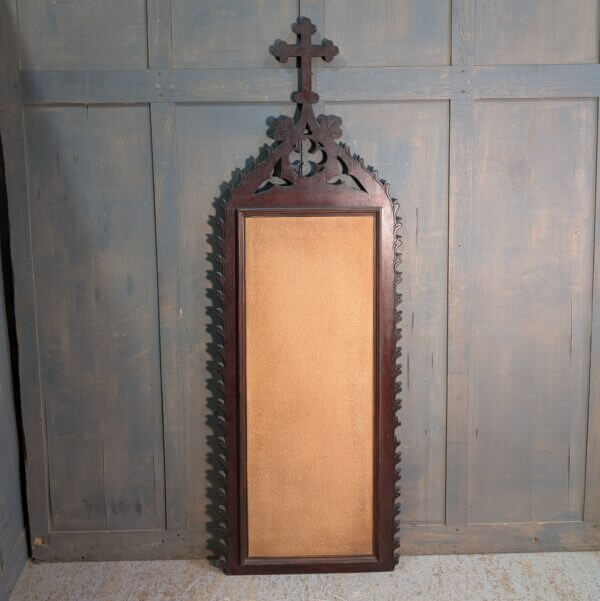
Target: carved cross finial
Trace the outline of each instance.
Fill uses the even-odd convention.
[[[270,49],[271,53],[281,62],[286,63],[289,57],[299,57],[301,61],[301,89],[292,95],[293,101],[299,104],[305,104],[316,103],[320,97],[312,91],[312,81],[311,58],[320,57],[328,63],[339,53],[339,49],[329,40],[324,39],[320,45],[311,44],[311,38],[316,32],[316,26],[306,17],[300,17],[291,29],[299,36],[299,43],[295,45],[289,45],[284,41],[278,40]]]

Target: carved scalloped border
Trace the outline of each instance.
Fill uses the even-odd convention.
[[[216,420],[219,430],[218,438],[219,446],[217,453],[219,479],[221,484],[218,488],[220,522],[215,534],[219,550],[218,563],[224,569],[228,562],[227,487],[228,461],[225,392],[225,378],[226,366],[224,344],[224,302],[225,230],[227,207],[236,189],[253,170],[271,160],[279,144],[263,146],[264,158],[260,159],[251,156],[249,165],[241,171],[237,183],[228,183],[227,194],[220,201],[217,208],[215,240],[217,249],[216,260],[215,311],[216,315],[215,324],[219,340],[216,345],[217,353],[217,399]],[[401,291],[402,277],[401,265],[402,261],[402,220],[399,201],[391,196],[389,183],[379,176],[375,168],[366,164],[363,158],[351,152],[347,145],[341,142],[336,145],[344,156],[357,163],[385,192],[392,206],[393,213],[394,255],[393,265],[394,275],[393,279],[394,297],[393,301],[394,319],[394,367],[393,371],[394,389],[395,465],[394,500],[394,532],[395,562],[398,563],[400,543],[399,533],[400,527],[401,492],[401,442],[397,431],[401,424],[399,413],[402,407],[401,395],[402,391],[402,295]]]
[[[230,192],[217,203],[217,213],[215,217],[214,237],[216,250],[214,266],[215,282],[212,289],[214,293],[213,301],[216,357],[213,361],[213,375],[216,385],[216,408],[215,413],[217,448],[213,450],[213,455],[216,459],[216,466],[218,482],[216,489],[217,496],[216,507],[218,515],[218,523],[215,529],[211,530],[213,535],[212,540],[216,547],[218,564],[221,569],[225,569],[227,565],[228,553],[227,542],[228,538],[227,511],[228,444],[228,437],[226,416],[225,385],[226,362],[225,353],[225,319],[224,315],[225,303],[225,229],[226,209]]]

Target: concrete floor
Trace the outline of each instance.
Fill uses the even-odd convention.
[[[409,600],[430,601],[600,601],[600,552],[556,553],[403,557],[394,573],[366,574],[227,577],[204,561],[180,561],[28,564],[9,601],[304,601],[402,601]]]

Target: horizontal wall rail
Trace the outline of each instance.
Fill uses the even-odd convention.
[[[388,101],[474,98],[539,98],[600,97],[600,64],[581,64],[576,65],[469,66],[325,68],[316,70],[315,77],[321,98],[326,101]],[[288,68],[223,69],[219,68],[186,69],[22,71],[23,101],[27,104],[118,103],[155,102],[226,103],[230,102],[265,103],[290,101],[289,90],[294,85],[295,71]]]

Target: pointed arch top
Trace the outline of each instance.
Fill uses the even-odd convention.
[[[254,195],[263,193],[274,188],[300,187],[307,192],[321,188],[328,190],[327,186],[338,186],[344,191],[350,189],[373,195],[380,188],[392,203],[388,183],[379,178],[376,170],[366,164],[360,156],[354,155],[346,145],[337,141],[342,135],[342,119],[337,115],[314,114],[313,105],[320,98],[312,88],[312,58],[320,58],[330,63],[340,51],[330,40],[324,39],[320,45],[311,44],[311,36],[316,33],[316,28],[308,18],[302,16],[291,27],[298,36],[298,43],[294,46],[278,39],[270,48],[270,52],[279,62],[287,62],[290,57],[296,57],[299,63],[300,75],[300,89],[292,93],[291,98],[298,106],[294,117],[281,116],[272,120],[267,134],[276,142],[266,149],[264,158],[252,161],[248,169],[243,172],[241,181],[231,191],[231,196],[245,197],[247,202],[251,202]]]

